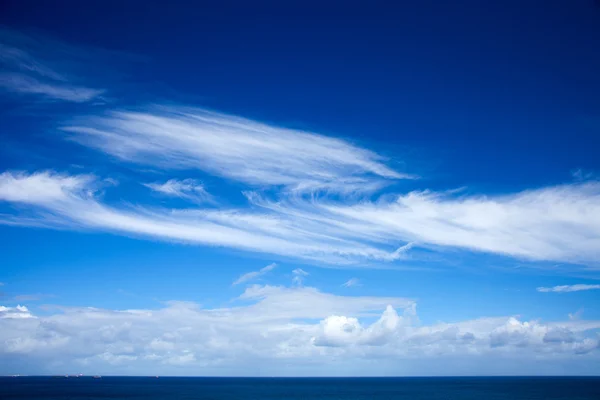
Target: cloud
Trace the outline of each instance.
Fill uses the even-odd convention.
[[[572,171],[571,172],[572,175],[575,180],[582,181],[593,179],[595,178],[595,174],[593,172],[584,170],[580,168]]]
[[[361,284],[358,278],[351,278],[342,285],[342,286],[347,287],[361,286]]]
[[[577,312],[568,314],[569,320],[580,320],[584,312],[584,311],[583,307],[581,310],[580,308]]]
[[[292,270],[293,277],[292,282],[297,285],[302,285],[304,278],[308,276],[310,274],[309,273],[300,268],[299,268]]]
[[[44,298],[50,297],[54,297],[51,295],[38,293],[36,294],[29,294],[17,295],[13,297],[12,296],[12,300],[17,302],[38,301]]]
[[[64,84],[59,84],[44,82],[37,79],[19,74],[9,74],[5,73],[0,75],[0,88],[11,91],[23,94],[40,95],[53,99],[74,102],[87,102],[97,97],[104,92],[104,90],[94,89]]]
[[[0,319],[14,319],[29,318],[33,318],[32,314],[29,311],[27,307],[19,305],[15,307],[10,307],[0,306]]]
[[[146,112],[114,111],[105,115],[78,118],[65,125],[62,130],[71,133],[70,139],[82,144],[102,151],[125,161],[171,169],[187,169],[196,168],[212,174],[252,185],[267,185],[282,186],[291,191],[319,191],[350,192],[361,191],[386,184],[394,180],[414,177],[394,171],[383,163],[384,159],[375,153],[351,144],[343,140],[324,136],[314,133],[273,126],[234,116],[195,108],[177,107],[156,107]]]
[[[582,291],[593,290],[600,290],[600,285],[594,284],[576,284],[574,285],[565,285],[550,287],[538,287],[537,290],[539,292],[553,292],[562,293]]]
[[[205,209],[183,210],[138,207],[134,209],[104,205],[98,197],[100,182],[92,175],[66,175],[45,171],[32,174],[9,172],[0,174],[0,200],[28,206],[23,216],[0,216],[0,223],[80,229],[84,228],[138,236],[206,245],[233,247],[237,249],[337,263],[355,262],[360,259],[377,259],[382,260],[397,259],[397,254],[358,242],[326,236],[319,232],[293,226],[293,221],[282,220],[276,215],[255,213],[250,211]]]
[[[234,280],[233,285],[237,285],[243,283],[244,283],[257,278],[271,271],[277,267],[277,263],[272,263],[256,271],[251,272],[241,275],[235,282]]]
[[[4,71],[0,76],[0,88],[8,91],[25,95],[35,95],[49,99],[80,103],[89,101],[104,93],[104,89],[96,89],[73,83],[79,79],[67,71],[58,71],[62,67],[68,69],[69,60],[74,50],[60,43],[29,37],[4,29],[0,29],[0,65]]]
[[[167,196],[182,198],[197,203],[213,202],[214,201],[211,195],[206,190],[202,184],[193,179],[185,179],[183,180],[171,179],[163,183],[144,183],[143,185],[157,192]]]
[[[402,298],[339,296],[306,287],[282,287],[253,285],[226,308],[204,308],[193,302],[172,301],[157,309],[115,310],[86,307],[63,307],[34,316],[25,308],[0,308],[0,313],[29,314],[28,318],[4,317],[0,319],[0,360],[11,361],[0,363],[0,373],[49,373],[57,370],[76,370],[85,373],[197,375],[201,373],[217,376],[225,371],[233,375],[328,375],[332,367],[346,365],[339,372],[344,375],[355,375],[369,365],[373,374],[380,374],[387,368],[401,372],[403,364],[415,373],[429,369],[451,357],[460,357],[461,365],[468,365],[467,372],[473,374],[489,361],[500,358],[512,360],[505,372],[530,360],[562,365],[567,357],[580,356],[582,365],[598,365],[598,338],[592,334],[600,325],[599,321],[569,321],[545,323],[538,321],[523,321],[513,317],[484,318],[453,323],[422,324],[418,319],[415,302]],[[25,370],[15,372],[10,365],[25,365]],[[450,363],[444,373],[450,373],[455,364]]]
[[[5,215],[0,221],[11,224],[83,228],[207,245],[225,246],[251,251],[287,256],[336,264],[366,264],[370,261],[393,261],[408,258],[408,252],[418,247],[439,251],[445,248],[456,248],[504,255],[532,261],[557,261],[595,266],[600,263],[596,249],[600,247],[600,184],[595,182],[551,187],[494,197],[449,197],[443,194],[413,192],[393,198],[386,196],[378,201],[361,200],[353,204],[328,198],[285,195],[276,202],[254,192],[247,192],[246,196],[252,208],[239,209],[223,208],[170,209],[138,206],[134,209],[107,205],[100,201],[98,188],[103,182],[90,175],[65,175],[47,171],[30,174],[8,171],[0,175],[0,200],[29,205],[28,214]]]

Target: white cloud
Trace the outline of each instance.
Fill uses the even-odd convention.
[[[69,52],[65,46],[59,43],[53,43],[49,41],[41,41],[24,36],[11,31],[0,29],[0,65],[4,71],[0,76],[0,88],[12,92],[29,95],[38,95],[49,99],[73,102],[86,102],[98,97],[105,91],[71,83],[75,79],[66,72],[60,72],[51,64],[62,65],[68,64]]]
[[[277,267],[277,263],[272,263],[256,271],[251,272],[241,275],[235,282],[234,280],[233,285],[237,285],[243,283],[244,283],[257,278],[271,271]]]
[[[510,256],[533,261],[556,261],[587,264],[593,267],[600,264],[597,250],[600,246],[600,182],[587,182],[541,188],[511,194],[491,196],[459,196],[447,193],[417,192],[392,196],[388,195],[376,201],[343,202],[322,198],[305,199],[298,197],[290,197],[273,201],[255,193],[248,196],[252,204],[282,214],[295,221],[304,221],[325,234],[352,236],[362,241],[369,240],[382,243],[399,242],[409,242],[416,246],[437,249],[448,247]]]
[[[29,311],[27,307],[18,305],[16,307],[10,307],[0,306],[0,319],[7,319],[28,318],[33,318],[32,314]]]
[[[40,172],[32,174],[6,172],[0,175],[0,200],[30,205],[29,214],[4,215],[0,221],[11,224],[88,228],[207,245],[226,246],[246,250],[342,264],[366,264],[370,261],[392,261],[408,258],[408,252],[417,247],[439,250],[448,247],[506,255],[534,261],[558,261],[598,266],[600,261],[596,249],[600,247],[600,184],[595,182],[551,187],[496,197],[449,197],[439,194],[416,192],[398,196],[391,201],[389,195],[378,201],[362,201],[352,204],[320,197],[284,196],[276,202],[252,192],[246,194],[252,208],[240,209],[167,209],[138,207],[134,209],[104,205],[96,193],[101,182],[89,175],[62,175],[50,172]]]
[[[593,172],[584,170],[580,168],[572,171],[571,172],[572,175],[575,180],[582,181],[593,179],[595,178],[595,174]]]
[[[180,107],[157,107],[149,112],[112,112],[105,115],[78,119],[65,126],[64,130],[73,134],[71,139],[90,147],[96,148],[123,160],[166,168],[197,168],[216,175],[254,185],[281,185],[292,191],[321,191],[352,192],[368,190],[387,181],[413,177],[395,171],[384,164],[381,156],[341,140],[313,133],[277,127],[229,115],[199,109]]]
[[[342,286],[347,287],[361,286],[360,280],[357,278],[351,278],[342,285]]]
[[[598,338],[592,333],[600,327],[600,321],[568,321],[548,323],[521,320],[514,317],[483,318],[469,321],[423,325],[418,319],[414,302],[400,298],[338,296],[307,287],[292,288],[254,285],[227,308],[204,308],[195,303],[173,301],[158,309],[126,310],[62,307],[56,312],[47,311],[33,318],[0,318],[0,359],[11,362],[0,362],[0,373],[50,373],[60,365],[61,370],[76,370],[87,374],[106,373],[198,375],[202,371],[206,374],[256,375],[325,374],[337,365],[345,365],[340,374],[355,375],[375,361],[374,375],[391,368],[386,374],[410,371],[415,374],[419,365],[436,373],[445,373],[433,368],[448,357],[461,357],[462,363],[470,366],[466,373],[473,374],[495,357],[514,360],[505,371],[532,360],[563,364],[577,354],[584,365],[599,365]],[[31,315],[26,308],[14,309],[2,307],[0,313],[12,312]],[[10,365],[26,365],[26,371],[14,371]],[[451,363],[444,372],[453,372]]]
[[[60,84],[44,82],[32,77],[24,76],[26,75],[12,73],[12,74],[5,73],[0,75],[0,88],[7,90],[24,94],[41,95],[53,99],[74,102],[87,102],[97,97],[104,92],[104,90],[94,89],[84,87],[65,84]]]
[[[299,268],[292,270],[293,277],[292,282],[297,285],[302,285],[304,278],[308,276],[310,274],[309,273],[300,268]]]
[[[543,292],[554,292],[561,293],[572,292],[592,290],[600,290],[600,285],[596,284],[576,284],[574,285],[563,285],[551,287],[538,287],[536,291]]]
[[[209,194],[201,183],[193,179],[185,179],[183,180],[171,179],[163,183],[145,183],[143,185],[161,194],[173,197],[177,197],[189,200],[198,203],[212,202],[214,201],[211,195]]]
[[[32,174],[6,172],[0,175],[0,200],[31,206],[26,210],[29,214],[13,218],[0,215],[0,223],[50,226],[94,229],[197,244],[234,247],[239,249],[337,263],[355,262],[360,259],[374,259],[385,260],[396,259],[399,255],[362,243],[324,235],[319,232],[294,227],[291,221],[280,219],[277,215],[254,213],[250,211],[202,209],[195,210],[147,209],[139,206],[135,209],[111,207],[100,202],[97,195],[99,183],[92,175],[67,176],[45,171]]]
[[[569,313],[568,316],[570,320],[577,320],[581,319],[584,311],[583,307],[581,310],[580,308],[577,312],[573,313]]]

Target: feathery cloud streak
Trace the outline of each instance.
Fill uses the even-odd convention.
[[[596,284],[576,284],[574,285],[563,285],[551,287],[538,287],[536,291],[543,292],[553,292],[562,293],[582,291],[595,290],[600,290],[600,285]]]
[[[161,239],[208,245],[233,247],[239,249],[337,263],[346,263],[362,259],[391,260],[398,258],[397,254],[358,242],[336,237],[327,237],[316,231],[305,230],[299,231],[287,221],[278,219],[277,215],[252,213],[239,210],[219,210],[207,209],[177,210],[139,207],[132,209],[112,207],[101,203],[97,196],[99,182],[91,175],[70,176],[44,172],[29,175],[6,172],[0,175],[0,200],[32,206],[33,214],[20,218],[2,217],[0,222],[26,225],[43,223],[60,227],[84,228],[117,232],[124,234],[147,236]]]
[[[599,263],[597,250],[600,246],[600,184],[596,182],[551,187],[496,197],[447,197],[430,193],[416,192],[398,196],[395,200],[365,201],[350,205],[320,197],[305,198],[293,195],[284,197],[278,201],[271,201],[253,192],[246,195],[255,209],[172,209],[139,207],[131,209],[103,204],[97,195],[99,181],[88,175],[63,175],[47,172],[28,174],[6,172],[0,175],[0,200],[35,206],[33,216],[14,215],[2,218],[4,223],[39,224],[82,227],[209,245],[234,247],[240,249],[322,261],[330,263],[358,263],[370,260],[392,261],[408,257],[406,253],[416,244],[436,249],[452,247],[511,256],[529,260],[550,260],[587,264],[593,267]],[[407,242],[394,251],[389,249]]]
[[[49,99],[80,103],[89,101],[99,96],[104,90],[91,88],[72,83],[72,81],[78,81],[71,74],[58,70],[65,65],[65,60],[69,58],[65,47],[55,43],[41,41],[0,28],[0,65],[4,71],[0,75],[0,88],[16,93],[41,96]],[[65,56],[64,60],[59,55]],[[46,47],[52,47],[51,51]]]
[[[277,267],[277,263],[272,263],[256,271],[254,271],[241,275],[237,280],[233,282],[233,285],[237,285],[243,283],[244,283],[257,278],[271,271]]]
[[[360,280],[357,278],[351,278],[342,285],[344,287],[350,288],[349,287],[361,286]]]
[[[180,180],[174,179],[170,179],[163,183],[145,183],[143,185],[158,193],[168,196],[177,197],[198,203],[212,202],[214,201],[211,195],[206,190],[202,184],[193,179],[186,179]]]
[[[71,139],[90,147],[96,148],[122,160],[167,168],[196,168],[216,175],[254,185],[267,185],[284,186],[293,191],[330,190],[338,192],[360,191],[382,185],[391,180],[413,178],[409,175],[396,172],[384,164],[382,158],[373,152],[355,146],[345,141],[312,133],[272,126],[241,118],[200,109],[178,107],[158,107],[152,112],[110,112],[105,115],[76,119],[62,128],[72,134]]]

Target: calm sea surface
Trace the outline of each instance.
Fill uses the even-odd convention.
[[[67,399],[150,399],[159,400],[194,399],[212,399],[216,400],[233,399],[376,399],[484,399],[488,400],[501,399],[573,399],[600,400],[600,378],[531,378],[527,377],[517,378],[191,378],[105,377],[94,379],[90,377],[70,378],[36,377],[19,377],[15,378],[0,378],[0,399],[44,399],[48,400]]]

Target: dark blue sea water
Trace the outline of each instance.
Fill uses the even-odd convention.
[[[69,378],[39,377],[18,377],[14,378],[0,378],[0,399],[43,399],[47,400],[70,399],[145,399],[162,400],[195,399],[227,400],[238,399],[258,400],[269,399],[319,399],[323,400],[344,399],[409,399],[413,400],[424,399],[464,400],[477,399],[494,400],[559,399],[600,400],[600,378],[579,377],[541,378],[520,377],[516,378],[194,378],[104,377],[96,380],[90,377]]]

